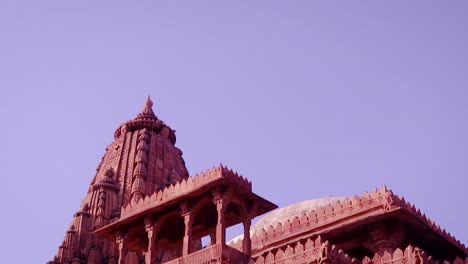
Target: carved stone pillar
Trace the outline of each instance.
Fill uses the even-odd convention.
[[[244,232],[243,245],[243,253],[249,256],[251,255],[251,243],[250,232],[251,220],[252,219],[248,218],[243,221]]]
[[[185,203],[181,205],[182,213],[182,215],[184,218],[185,229],[183,241],[182,256],[185,256],[191,253],[192,243],[192,233],[193,215],[191,211],[189,208],[187,203]]]
[[[157,234],[161,225],[161,222],[157,222],[155,223],[151,217],[148,216],[144,219],[145,223],[145,227],[148,237],[148,246],[147,251],[145,255],[145,263],[148,264],[156,263],[157,250],[156,245]]]
[[[225,244],[226,237],[225,232],[226,227],[225,220],[226,202],[224,198],[220,198],[215,200],[216,205],[217,209],[217,216],[216,237],[216,244]]]
[[[118,264],[125,264],[125,258],[127,254],[128,250],[126,246],[126,241],[125,236],[122,232],[118,231],[116,233],[116,242],[118,245],[119,257]]]

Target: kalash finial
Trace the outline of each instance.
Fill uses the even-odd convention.
[[[150,116],[155,117],[155,115],[152,109],[153,103],[150,97],[150,95],[149,94],[144,104],[144,108],[140,115],[146,116]]]
[[[152,103],[149,93],[148,95],[144,105],[146,109],[147,108],[152,108],[153,104],[153,101]]]

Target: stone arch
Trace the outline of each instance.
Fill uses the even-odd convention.
[[[215,203],[213,203],[212,199],[207,198],[199,201],[196,205],[192,210],[194,217],[193,225],[194,229],[192,241],[192,251],[196,251],[201,249],[204,245],[200,244],[203,237],[209,236],[211,241],[206,246],[210,245],[215,243],[215,238],[217,219],[217,209]]]
[[[158,219],[156,216],[157,221],[161,221],[158,229],[156,243],[157,252],[156,257],[159,262],[165,262],[182,256],[182,247],[185,227],[184,222],[182,215],[177,212],[175,212]]]

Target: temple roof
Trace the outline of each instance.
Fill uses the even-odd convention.
[[[191,177],[182,180],[138,201],[133,201],[122,208],[120,219],[100,229],[96,230],[96,233],[106,238],[114,239],[114,229],[122,226],[129,225],[137,219],[150,214],[162,211],[183,201],[200,195],[209,192],[218,186],[229,186],[233,192],[233,196],[240,196],[255,205],[250,213],[255,217],[277,208],[276,205],[252,192],[252,185],[250,181],[223,165],[220,165],[211,169]]]
[[[407,239],[422,239],[421,245],[425,246],[433,255],[444,259],[442,252],[434,252],[441,250],[448,254],[458,255],[463,258],[468,255],[468,249],[459,241],[429,218],[413,205],[407,202],[401,197],[395,195],[384,186],[379,190],[375,189],[370,193],[365,192],[361,196],[347,197],[326,197],[299,202],[273,211],[251,226],[251,232],[253,252],[259,252],[273,245],[279,245],[285,241],[289,241],[295,237],[299,238],[305,235],[320,235],[336,243],[340,242],[334,240],[346,235],[357,236],[356,232],[362,228],[366,228],[369,224],[380,221],[396,221],[408,228],[415,235],[409,235]],[[242,235],[233,239],[228,243],[237,248],[242,239]]]

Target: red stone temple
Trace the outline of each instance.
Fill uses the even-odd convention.
[[[121,264],[160,263],[178,264],[219,263],[291,263],[346,263],[361,264],[394,263],[408,264],[441,263],[468,264],[468,249],[403,198],[394,194],[384,186],[380,189],[354,197],[331,197],[304,201],[278,209],[276,205],[252,192],[252,183],[226,167],[221,165],[190,178],[182,156],[182,151],[175,146],[176,139],[175,132],[154,114],[149,96],[141,113],[135,118],[120,125],[114,133],[114,141],[108,146],[80,208],[75,214],[55,257],[49,263],[92,264],[117,263]],[[226,242],[226,228],[240,224],[244,227],[244,234]],[[273,211],[252,225],[251,220],[255,217]]]

